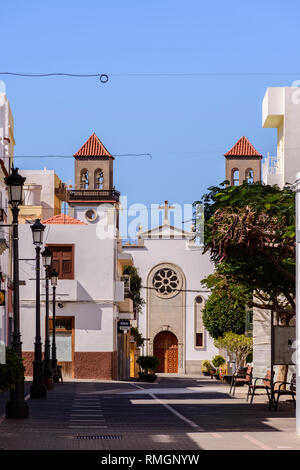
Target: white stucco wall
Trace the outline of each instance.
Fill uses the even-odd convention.
[[[299,153],[300,151],[300,135],[299,131],[300,119],[300,88],[296,87],[272,87],[267,89],[262,104],[262,124],[264,128],[277,128],[277,156],[281,155],[282,161],[281,169],[276,178],[271,174],[264,177],[264,183],[271,184],[277,183],[282,187],[287,183],[294,183],[296,174],[300,169]]]
[[[14,149],[14,120],[7,97],[5,93],[0,93],[0,157],[8,173],[9,171],[9,160],[13,161]],[[8,281],[11,276],[10,263],[10,258],[9,249],[7,249],[0,255],[0,271],[2,274],[4,280],[0,287],[6,291],[6,305],[1,307],[0,305],[0,340],[7,344],[8,320]],[[8,197],[6,187],[4,180],[5,175],[1,166],[0,171],[0,207],[5,210],[7,217],[9,217],[10,210],[8,206]],[[0,239],[5,239],[9,242],[9,227],[0,227]],[[9,223],[8,219],[6,223]]]
[[[46,168],[43,170],[20,170],[20,174],[24,177],[26,177],[24,188],[24,205],[43,206],[43,218],[46,219],[52,217],[54,214],[54,205],[55,183],[55,174],[54,170],[47,170]]]
[[[114,239],[99,240],[96,233],[96,227],[91,225],[47,224],[44,235],[44,244],[74,244],[74,280],[58,280],[56,300],[62,304],[63,308],[56,307],[56,316],[75,316],[75,351],[112,351],[116,349],[115,326],[115,319],[117,315],[117,308],[115,304],[115,275],[114,270],[116,243]],[[26,285],[20,287],[21,311],[21,326],[23,346],[23,351],[33,351],[35,331],[35,260],[24,261],[20,260],[20,280],[25,281]],[[32,234],[29,224],[19,225],[20,235],[20,258],[35,258],[35,251],[32,241]],[[44,342],[44,327],[45,303],[42,299],[41,308],[41,324],[42,342]],[[45,300],[45,282],[41,281],[41,298]],[[44,269],[41,262],[41,277],[44,277]],[[52,316],[52,305],[49,312]],[[50,286],[50,299],[52,290]]]

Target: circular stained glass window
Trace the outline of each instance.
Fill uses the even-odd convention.
[[[158,270],[155,274],[153,278],[153,286],[157,293],[162,297],[169,297],[173,295],[177,294],[180,289],[180,280],[176,272],[173,269],[165,267],[167,268],[162,268]]]

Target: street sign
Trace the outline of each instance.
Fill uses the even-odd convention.
[[[122,319],[120,320],[119,320],[118,324],[118,328],[119,332],[128,331],[130,328],[130,320]]]

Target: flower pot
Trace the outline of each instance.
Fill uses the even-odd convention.
[[[210,376],[210,372],[208,371],[202,371],[202,373],[204,376],[208,376],[209,377]]]
[[[154,383],[157,377],[157,375],[155,374],[146,374],[139,372],[139,375],[140,381],[150,382]]]
[[[220,380],[220,378],[219,374],[213,374],[213,375],[216,380]]]

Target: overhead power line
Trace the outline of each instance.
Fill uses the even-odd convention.
[[[107,83],[111,77],[122,78],[147,78],[164,77],[169,78],[173,77],[186,78],[199,78],[222,77],[263,76],[286,76],[299,75],[299,72],[202,72],[196,73],[190,72],[172,73],[128,73],[124,72],[107,74],[107,73],[82,74],[78,73],[58,72],[40,73],[33,73],[15,72],[5,71],[0,73],[0,75],[12,76],[30,78],[62,77],[77,78],[98,78],[101,83]]]
[[[106,83],[109,79],[108,75],[106,74],[82,74],[66,73],[62,72],[44,73],[29,73],[7,72],[0,72],[0,75],[4,75],[15,76],[31,78],[53,77],[58,77],[60,76],[78,78],[95,78],[95,77],[99,78],[100,82],[102,83]]]

